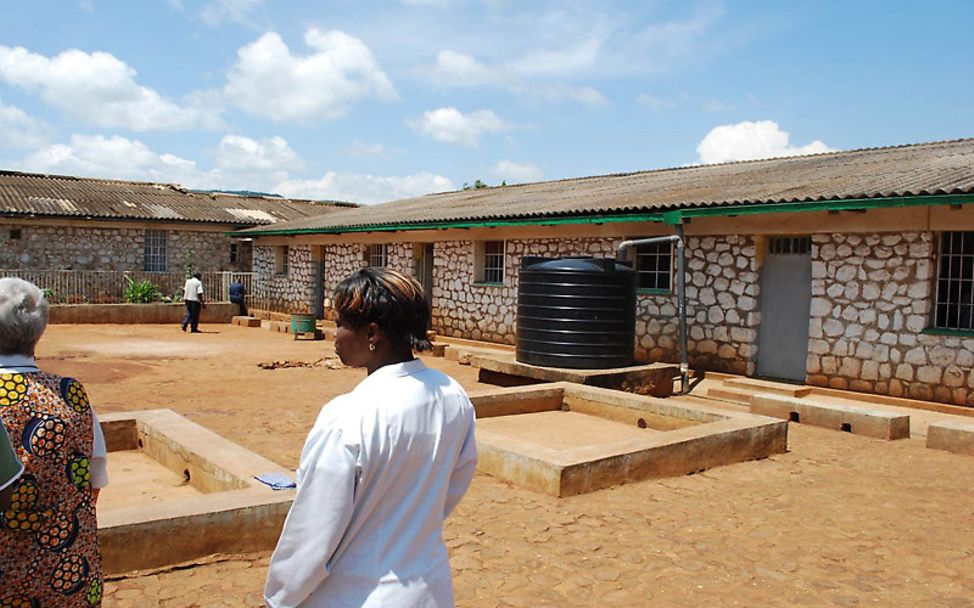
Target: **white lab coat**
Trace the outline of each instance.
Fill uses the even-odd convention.
[[[467,491],[476,467],[474,409],[462,387],[446,374],[427,368],[419,359],[377,369],[349,393],[336,398],[323,408],[306,441],[297,473],[298,489],[269,568],[264,597],[271,608],[298,607],[442,608],[454,606],[450,567],[442,535],[443,521]]]

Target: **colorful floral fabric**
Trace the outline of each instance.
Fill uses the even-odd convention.
[[[91,409],[84,387],[74,379],[62,378],[41,372],[0,374],[0,417],[25,468],[22,477],[16,482],[11,507],[0,516],[0,608],[92,607],[100,605],[103,591],[101,560],[98,549],[96,513],[92,503],[91,464],[93,438]]]

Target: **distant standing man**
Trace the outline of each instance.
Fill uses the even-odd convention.
[[[244,285],[239,281],[241,280],[234,278],[229,287],[229,296],[230,302],[238,305],[240,316],[247,316],[248,312],[246,307],[245,300],[246,291]]]
[[[182,324],[182,331],[186,331],[187,325],[191,325],[191,333],[200,333],[198,327],[202,307],[204,307],[204,292],[203,285],[201,281],[201,273],[195,272],[186,282],[184,288],[184,298],[186,309],[186,315]]]

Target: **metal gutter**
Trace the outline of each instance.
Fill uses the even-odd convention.
[[[723,216],[752,215],[799,212],[841,211],[924,206],[974,204],[974,195],[969,194],[929,195],[840,199],[778,203],[758,203],[675,209],[650,213],[521,218],[514,219],[439,221],[393,224],[270,230],[236,234],[242,237],[285,236],[305,234],[340,234],[347,233],[486,228],[524,226],[591,225],[610,223],[645,222],[664,222],[674,226],[686,219]]]

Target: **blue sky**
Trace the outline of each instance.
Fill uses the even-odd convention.
[[[180,183],[188,187],[261,190],[295,196],[371,203],[462,187],[465,182],[510,183],[974,136],[974,37],[974,1],[665,1],[368,0],[138,0],[1,1],[0,11],[0,168],[41,172]]]

